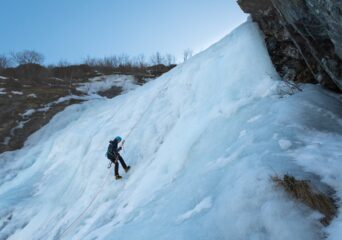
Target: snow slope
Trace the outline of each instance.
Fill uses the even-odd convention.
[[[266,51],[261,34],[253,23],[247,22],[216,44],[154,81],[113,99],[97,99],[69,107],[52,119],[50,123],[33,135],[21,150],[1,154],[0,187],[0,239],[125,239],[129,240],[144,239],[285,239],[320,239],[323,233],[329,234],[328,239],[341,239],[342,218],[338,217],[326,230],[319,223],[319,214],[294,201],[272,183],[271,176],[289,173],[297,177],[311,178],[315,175],[320,176],[323,182],[335,188],[338,196],[342,197],[341,161],[342,123],[341,99],[314,86],[305,86],[304,91],[291,95],[283,94],[289,90],[278,78]],[[118,134],[126,138],[126,148],[123,155],[133,170],[120,181],[114,181],[104,156],[108,141]]]

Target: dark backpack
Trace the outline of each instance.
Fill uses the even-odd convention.
[[[114,146],[112,142],[110,142],[110,143],[107,150],[106,154],[107,158],[108,158],[112,159],[116,157],[114,154]]]

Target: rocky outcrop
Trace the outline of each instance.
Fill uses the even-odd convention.
[[[244,12],[251,14],[253,20],[257,22],[264,33],[267,47],[273,62],[278,72],[284,79],[299,82],[317,82],[332,90],[338,91],[342,91],[342,1],[336,0],[290,0],[286,1],[278,0],[237,0],[238,3]]]

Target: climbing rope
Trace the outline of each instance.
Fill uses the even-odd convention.
[[[155,101],[161,92],[166,90],[167,89],[167,85],[165,83],[165,86],[157,92],[157,94],[153,97],[151,101],[147,106],[145,110],[143,112],[138,121],[136,121],[136,122],[131,129],[127,135],[124,141],[124,143],[126,139],[127,140],[133,131],[137,126],[140,121],[145,115],[147,112],[149,108]]]
[[[107,177],[108,178],[105,178],[103,183],[101,187],[96,193],[87,206],[82,212],[71,224],[67,226],[63,232],[61,233],[60,238],[61,238],[72,229],[73,225],[74,227],[78,221],[80,221],[83,216],[88,210],[96,199],[102,190],[103,190],[105,183],[111,174],[110,175],[110,171]],[[149,108],[154,102],[157,98],[161,92],[167,89],[167,85],[165,83],[165,86],[161,89],[160,89],[147,106],[147,107],[143,112],[138,121],[136,121],[136,122],[130,130],[126,137],[126,141],[137,126],[140,121],[144,116],[147,112]],[[125,140],[124,140],[121,145],[123,148],[125,141]],[[110,165],[111,167],[111,162]]]
[[[77,223],[87,211],[91,206],[92,204],[96,199],[104,187],[105,186],[105,182],[107,182],[110,176],[111,176],[110,171],[106,178],[104,178],[104,181],[101,187],[94,196],[91,200],[88,205],[78,217],[64,230],[60,236],[61,239],[76,223]]]

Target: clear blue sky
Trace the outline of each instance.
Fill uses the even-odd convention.
[[[148,56],[157,51],[164,53],[170,53],[180,57],[184,49],[190,48],[197,52],[204,49],[222,37],[246,19],[244,15],[234,0],[0,0],[0,33],[1,37],[0,54],[27,49],[35,50],[44,54],[46,64],[55,63],[62,59],[72,62],[79,62],[87,56],[102,57],[114,54],[126,53],[132,55],[144,54]]]

